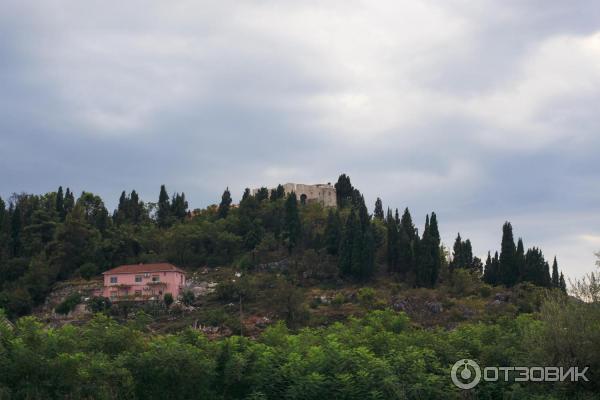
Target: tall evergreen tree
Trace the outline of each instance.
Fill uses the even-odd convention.
[[[228,186],[223,193],[222,196],[221,201],[218,208],[217,214],[218,218],[225,218],[228,216],[230,209],[232,201],[231,194],[228,188]]]
[[[328,212],[328,216],[325,231],[325,240],[326,250],[328,254],[332,255],[336,255],[338,254],[342,237],[342,225],[338,209],[334,212],[330,207]]]
[[[450,272],[457,268],[463,267],[464,265],[463,248],[463,244],[462,239],[459,233],[458,233],[453,246],[453,257],[449,267],[450,267]]]
[[[374,216],[376,218],[380,220],[383,220],[384,218],[384,214],[382,202],[380,198],[378,197],[375,203]]]
[[[525,266],[523,280],[539,286],[547,287],[551,287],[551,281],[549,269],[549,266],[544,257],[542,251],[538,248],[534,247],[527,250],[525,257]]]
[[[275,201],[279,199],[283,199],[285,196],[285,191],[284,187],[280,184],[278,184],[278,186],[274,189],[271,190],[270,199],[271,201]]]
[[[514,241],[512,226],[508,221],[503,226],[503,234],[501,248],[499,270],[499,282],[509,287],[514,285],[518,279],[518,274],[516,258],[516,247]]]
[[[75,205],[75,199],[73,194],[67,186],[67,188],[65,193],[64,202],[64,209],[63,213],[65,216],[72,211]]]
[[[397,223],[392,214],[391,210],[388,208],[386,221],[387,241],[387,256],[388,270],[391,272],[399,272],[400,268],[400,246],[399,227]]]
[[[269,197],[269,192],[267,188],[266,187],[262,187],[256,192],[255,196],[258,202],[262,201],[267,200]]]
[[[299,244],[301,237],[301,222],[298,207],[298,200],[295,192],[291,192],[287,197],[285,203],[284,232],[284,237],[287,243],[289,253]]]
[[[157,220],[159,227],[164,228],[169,226],[171,218],[171,206],[168,194],[166,190],[165,185],[161,185],[159,197],[158,202],[157,216]]]
[[[517,274],[516,282],[521,281],[525,272],[525,253],[524,246],[522,238],[519,238],[518,240],[515,257],[515,261]]]
[[[434,287],[436,285],[441,267],[440,244],[441,246],[441,236],[439,231],[437,217],[435,212],[432,212],[430,221],[429,230],[429,234],[431,242],[429,251],[431,252],[432,263],[431,270],[430,281],[429,283],[430,287]]]
[[[552,287],[556,288],[560,288],[560,279],[558,270],[558,266],[556,257],[555,255],[553,262],[551,279]]]
[[[64,209],[64,197],[63,190],[62,186],[59,186],[56,197],[55,209],[58,215],[60,220],[63,221],[65,216]]]
[[[354,192],[354,188],[351,183],[350,177],[345,174],[340,175],[336,184],[335,183],[337,205],[341,208],[350,205],[353,197]]]
[[[560,288],[562,292],[566,294],[567,292],[566,284],[563,273],[561,271],[559,279],[559,288]]]
[[[493,260],[489,251],[487,257],[485,264],[483,278],[484,282],[490,285],[498,285],[498,268],[499,262],[498,255],[497,251]]]
[[[405,232],[411,242],[413,242],[417,236],[417,231],[413,223],[411,215],[408,208],[406,208],[402,216],[401,220],[401,224],[404,229]]]
[[[352,270],[353,246],[356,236],[358,236],[360,230],[360,226],[354,209],[352,209],[347,219],[344,227],[342,240],[340,248],[339,268],[342,275],[350,275]]]
[[[183,221],[188,214],[188,203],[185,198],[185,194],[182,192],[181,194],[177,193],[174,194],[172,199],[171,206],[171,213],[170,213],[172,217],[179,221]]]

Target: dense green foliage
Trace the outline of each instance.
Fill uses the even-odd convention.
[[[417,231],[407,207],[400,219],[397,208],[394,216],[389,209],[384,219],[382,199],[377,199],[373,216],[368,212],[363,195],[352,184],[349,176],[342,174],[335,185],[338,207],[333,211],[318,204],[299,201],[295,193],[286,194],[282,185],[270,191],[263,187],[253,195],[247,188],[238,206],[233,205],[229,189],[225,190],[218,205],[190,211],[184,193],[169,195],[164,184],[160,188],[157,203],[143,203],[135,190],[121,193],[117,208],[111,216],[100,197],[85,191],[76,200],[69,188],[41,195],[14,194],[7,203],[0,198],[0,304],[11,318],[28,314],[35,305],[42,303],[55,282],[73,277],[88,279],[118,264],[159,261],[169,261],[186,268],[232,265],[250,269],[258,265],[286,258],[301,259],[307,255],[320,260],[326,255],[336,263],[340,277],[354,281],[366,281],[384,270],[414,287],[436,287],[448,264],[450,273],[456,269],[465,268],[481,275],[481,261],[473,256],[471,242],[457,237],[452,259],[448,259],[442,247],[436,213],[428,214],[422,235]],[[515,247],[510,223],[505,223],[499,259],[488,257],[483,278],[489,284],[511,286],[520,282],[531,282],[541,286],[566,288],[556,265],[553,278],[542,253],[537,247],[524,252],[521,239]]]
[[[266,330],[258,340],[235,336],[210,342],[199,332],[189,329],[175,335],[149,335],[137,329],[136,324],[120,325],[100,313],[82,328],[68,325],[58,329],[46,329],[32,317],[23,317],[12,327],[0,316],[0,398],[9,399],[312,399],[334,398],[353,399],[460,399],[463,394],[450,383],[450,368],[458,359],[471,358],[483,365],[543,365],[550,360],[556,365],[570,365],[574,362],[599,367],[598,352],[592,349],[598,343],[598,314],[583,330],[577,329],[578,343],[555,329],[554,324],[571,333],[588,311],[580,303],[569,303],[567,314],[554,302],[548,302],[539,321],[528,314],[488,324],[465,324],[452,331],[438,330],[428,331],[412,327],[406,314],[389,311],[374,311],[362,318],[317,329],[304,329],[294,335],[281,322]],[[555,383],[533,384],[509,382],[482,383],[474,390],[479,398],[493,399],[512,398],[572,399],[575,393],[591,399],[598,387],[593,374],[590,384]],[[567,359],[561,347],[568,345],[573,350]]]

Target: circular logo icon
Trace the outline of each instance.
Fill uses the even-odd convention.
[[[456,362],[453,366],[451,370],[451,377],[452,381],[455,385],[461,389],[467,390],[473,388],[480,382],[481,378],[481,370],[479,366],[475,361],[468,359],[463,359]]]

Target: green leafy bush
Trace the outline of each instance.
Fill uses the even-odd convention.
[[[78,293],[73,293],[68,296],[55,308],[55,312],[59,314],[66,315],[73,311],[77,305],[81,303],[81,295]]]

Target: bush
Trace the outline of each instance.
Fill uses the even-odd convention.
[[[193,292],[189,290],[187,290],[183,292],[182,297],[182,301],[185,305],[189,306],[190,305],[194,302],[195,298],[195,296]]]
[[[104,312],[109,310],[112,306],[110,299],[102,296],[98,296],[96,297],[92,297],[87,303],[86,308],[90,311],[94,313]]]
[[[359,290],[357,295],[359,303],[364,307],[368,309],[372,308],[375,303],[376,297],[376,292],[373,288],[367,287],[366,287],[359,289]]]
[[[163,299],[165,306],[168,308],[173,304],[174,300],[173,295],[170,293],[165,293]]]
[[[59,314],[66,315],[73,311],[77,305],[81,303],[81,295],[78,293],[72,293],[55,308],[55,312]]]
[[[90,280],[91,278],[97,274],[98,270],[97,266],[93,263],[84,263],[79,269],[80,276],[86,280]]]
[[[341,293],[336,293],[331,302],[331,304],[335,307],[339,307],[346,302],[346,297]]]

